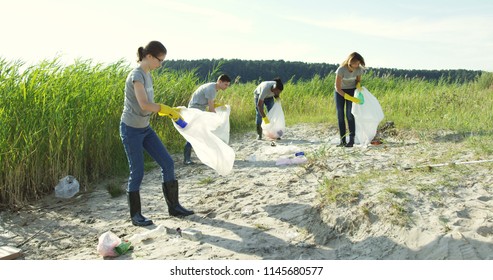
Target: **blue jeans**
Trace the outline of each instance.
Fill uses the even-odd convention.
[[[351,112],[352,108],[352,102],[343,98],[336,90],[334,94],[339,129],[341,140],[345,142],[346,133],[346,129],[345,118],[347,119],[348,126],[350,139],[354,139],[355,135],[355,120],[354,116]],[[355,89],[344,89],[345,92],[352,96],[354,96]]]
[[[184,150],[185,160],[190,160],[190,158],[185,158],[190,154],[191,154],[192,147],[191,143],[190,143],[187,141],[184,147]]]
[[[120,136],[125,149],[129,164],[130,174],[127,189],[128,192],[132,192],[139,191],[144,175],[144,150],[158,163],[161,168],[162,178],[163,182],[175,180],[174,167],[174,163],[172,158],[163,144],[153,129],[149,126],[145,128],[136,128],[128,126],[122,122],[120,124]]]
[[[257,104],[258,104],[259,96],[255,96],[254,100],[255,104],[256,112],[256,123],[257,125],[261,125],[262,123],[262,117],[259,112]],[[264,113],[266,113],[271,110],[274,104],[274,97],[264,98],[264,104],[267,108],[267,112]]]

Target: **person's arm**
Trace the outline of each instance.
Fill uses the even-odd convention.
[[[265,112],[264,111],[264,99],[267,93],[267,91],[270,91],[270,87],[268,90],[265,86],[265,83],[261,83],[257,89],[257,92],[259,92],[258,102],[257,105],[258,111],[262,118],[265,118],[266,116]]]
[[[210,112],[214,112],[214,113],[216,112],[215,107],[215,99],[208,99],[208,107]]]
[[[259,113],[262,117],[264,124],[269,124],[270,122],[270,121],[264,111],[264,100],[259,98],[257,106],[259,111]]]
[[[266,115],[264,111],[264,101],[263,99],[259,99],[257,105],[258,110],[260,115],[261,115],[263,119],[264,117],[265,119]]]
[[[159,112],[161,109],[160,105],[155,103],[149,102],[146,93],[144,86],[141,82],[136,81],[133,83],[137,101],[138,101],[140,108],[145,111],[155,112]]]
[[[344,92],[341,87],[342,83],[342,77],[338,75],[336,77],[336,91],[345,99],[358,104],[361,104],[361,100],[350,95]]]
[[[342,90],[341,85],[342,87],[342,78],[343,80],[342,76],[337,75],[336,77],[335,86],[337,93],[343,97],[344,97],[346,93]]]
[[[361,75],[358,75],[356,78],[356,88],[359,90],[357,91],[361,91]]]
[[[179,111],[166,105],[149,102],[145,91],[144,86],[141,82],[136,81],[134,84],[134,88],[137,100],[141,109],[145,111],[156,112],[161,116],[167,116],[176,121],[181,118]]]

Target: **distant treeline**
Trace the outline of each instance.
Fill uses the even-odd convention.
[[[269,80],[279,76],[284,81],[290,80],[294,82],[310,80],[315,76],[323,77],[332,74],[336,71],[338,64],[318,63],[292,62],[281,60],[251,60],[229,59],[201,59],[199,60],[170,60],[166,61],[164,71],[168,70],[187,71],[194,71],[198,78],[204,81],[211,81],[217,78],[218,73],[226,73],[237,82],[247,82]],[[368,68],[366,73],[377,77],[390,76],[397,77],[416,78],[431,81],[436,81],[441,80],[446,82],[461,83],[472,81],[481,75],[482,71],[477,71],[460,69],[454,70],[408,70],[389,68]]]

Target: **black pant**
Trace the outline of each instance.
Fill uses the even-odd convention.
[[[334,96],[336,106],[336,110],[341,141],[345,141],[346,131],[345,116],[348,124],[350,139],[354,139],[355,135],[355,120],[354,116],[351,112],[352,106],[352,102],[343,98],[340,94],[335,91]],[[344,92],[352,96],[354,96],[355,89],[344,89]]]

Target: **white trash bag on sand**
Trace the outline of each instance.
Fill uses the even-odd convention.
[[[60,179],[59,183],[55,186],[55,196],[61,198],[70,198],[72,197],[79,192],[80,185],[76,178],[72,175],[68,175],[61,179]]]
[[[261,124],[263,135],[270,139],[275,139],[279,138],[283,136],[285,132],[285,119],[283,111],[281,104],[281,101],[276,101],[271,109],[267,114],[270,123],[268,124],[263,123]]]
[[[215,113],[202,111],[194,108],[178,107],[183,118],[188,124],[185,128],[181,128],[178,124],[173,123],[178,132],[192,145],[195,153],[202,163],[216,170],[219,174],[224,176],[229,174],[232,170],[235,158],[235,152],[224,140],[217,136],[214,132],[224,126],[225,119],[224,115]],[[229,113],[227,120],[229,123]],[[222,138],[226,138],[223,134]]]
[[[355,136],[355,142],[359,143],[360,145],[365,146],[369,145],[375,136],[377,132],[378,125],[384,119],[384,114],[380,105],[377,99],[363,86],[361,93],[364,99],[364,104],[360,105],[354,103],[351,111],[355,118],[356,131]],[[356,93],[354,97],[358,97]]]

